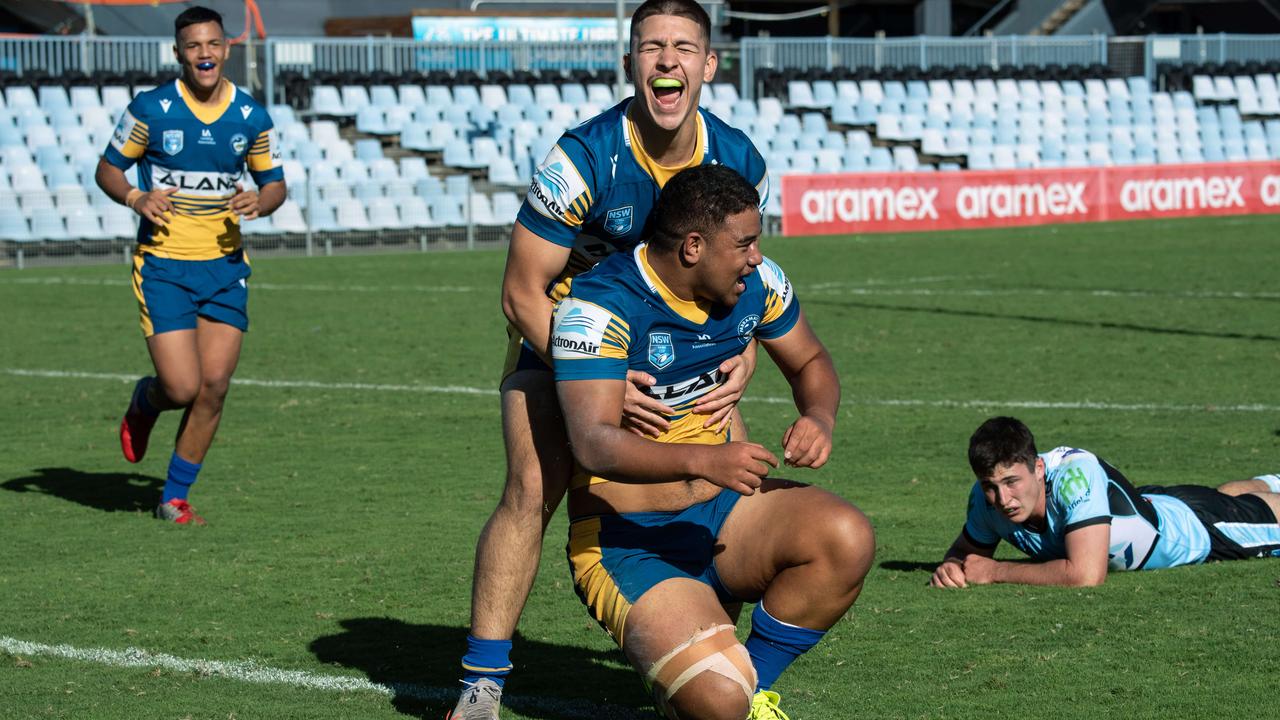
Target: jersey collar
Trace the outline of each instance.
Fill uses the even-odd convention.
[[[230,80],[223,77],[222,81],[225,85],[226,91],[222,100],[218,105],[210,107],[200,104],[189,95],[187,90],[180,78],[174,80],[175,86],[180,97],[189,110],[198,120],[207,125],[211,125],[221,117],[231,105],[235,97],[237,88]]]
[[[648,286],[651,292],[659,296],[670,309],[685,319],[697,325],[705,324],[709,317],[709,304],[681,299],[668,288],[648,262],[647,255],[647,243],[640,243],[633,252],[633,256],[640,274]]]
[[[706,124],[700,108],[695,112],[697,127],[694,152],[688,162],[672,167],[662,165],[647,154],[640,141],[640,137],[628,115],[629,103],[621,113],[623,126],[622,130],[624,143],[629,147],[637,163],[643,171],[650,175],[661,189],[676,174],[681,171],[701,164],[707,152],[708,141]]]

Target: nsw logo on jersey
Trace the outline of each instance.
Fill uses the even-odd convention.
[[[608,311],[598,306],[567,297],[556,309],[551,344],[552,357],[556,360],[592,359],[601,358],[601,343],[610,319]]]
[[[654,368],[661,370],[670,366],[675,361],[675,351],[670,333],[655,333],[649,333],[649,342],[648,361]]]
[[[181,152],[184,146],[184,132],[178,129],[164,130],[162,136],[162,147],[165,152],[170,155],[176,155]]]
[[[628,205],[623,207],[610,210],[606,213],[604,226],[607,231],[616,236],[621,236],[631,231],[633,224],[633,206]]]
[[[588,190],[585,184],[564,152],[557,145],[548,155],[533,177],[527,197],[530,206],[547,217],[562,221],[567,219],[572,203]]]

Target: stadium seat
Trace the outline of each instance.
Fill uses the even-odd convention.
[[[348,110],[344,104],[338,88],[325,85],[319,85],[312,88],[311,109],[317,116],[340,117],[352,117],[356,114],[354,110]],[[104,87],[104,106],[106,90]]]
[[[410,84],[402,84],[397,87],[397,92],[399,100],[399,105],[413,110],[419,107],[427,105],[426,97],[422,85]]]
[[[291,200],[285,200],[272,216],[273,225],[276,230],[287,233],[304,233],[308,230],[306,223],[302,216],[301,209],[297,203]]]
[[[18,208],[0,207],[0,238],[21,242],[32,240],[30,230],[26,219]]]
[[[97,213],[87,206],[87,200],[85,206],[69,210],[61,209],[66,219],[66,234],[69,239],[96,240],[103,240],[109,237],[103,230]]]
[[[452,195],[438,195],[429,199],[429,204],[432,219],[443,226],[458,227],[466,226],[465,198]]]
[[[110,238],[123,239],[130,239],[135,237],[138,231],[138,216],[134,212],[123,206],[113,203],[100,209],[100,217],[104,235]]]
[[[533,88],[533,99],[536,104],[545,107],[549,107],[561,103],[562,99],[559,91],[556,85],[548,83],[538,83]]]
[[[496,185],[523,185],[525,179],[521,178],[517,172],[514,162],[509,158],[502,156],[497,156],[490,161],[488,167],[488,181]]]
[[[381,108],[371,105],[365,105],[356,112],[356,129],[362,133],[380,135],[389,134],[386,125],[384,112]]]
[[[401,221],[405,227],[428,228],[440,227],[442,225],[435,221],[430,212],[427,203],[423,198],[415,196],[403,200],[399,206]]]
[[[370,199],[367,206],[368,211],[367,215],[369,224],[373,229],[401,229],[413,226],[402,220],[395,201],[384,197]]]
[[[52,207],[41,207],[34,210],[30,216],[30,234],[33,240],[60,241],[69,239],[63,219],[62,214]]]
[[[522,203],[521,199],[516,193],[508,191],[495,192],[492,198],[493,214],[494,219],[501,225],[509,225],[515,222]]]
[[[358,113],[361,109],[370,105],[371,103],[368,91],[364,86],[356,85],[343,85],[340,90],[340,95],[343,106],[347,113],[352,114]]]
[[[389,85],[374,85],[369,88],[368,99],[370,104],[385,111],[393,107],[401,105],[396,90]]]

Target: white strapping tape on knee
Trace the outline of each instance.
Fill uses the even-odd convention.
[[[653,689],[654,695],[665,714],[671,718],[677,717],[669,704],[670,699],[691,679],[704,672],[715,672],[737,683],[742,689],[749,702],[755,691],[756,675],[746,649],[737,641],[734,626],[723,624],[697,633],[655,662],[646,674],[646,681]]]

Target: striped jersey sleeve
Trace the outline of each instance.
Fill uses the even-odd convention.
[[[265,118],[246,156],[247,167],[256,184],[260,187],[272,182],[282,181],[284,177],[282,156],[278,138],[269,115],[265,111],[259,116]]]
[[[775,339],[784,335],[792,329],[799,318],[799,304],[794,295],[793,287],[780,267],[766,256],[756,270],[764,287],[765,307],[760,322],[755,334],[764,339]]]
[[[566,133],[536,169],[525,200],[518,214],[518,220],[527,228],[539,236],[563,247],[572,247],[576,237],[593,204],[594,171],[592,157],[579,139]]]
[[[149,140],[147,117],[142,96],[138,95],[128,106],[117,123],[109,143],[104,152],[104,158],[112,165],[122,170],[126,170],[138,161],[146,152]]]
[[[559,303],[554,313],[551,348],[556,380],[608,379],[626,379],[629,349],[631,344],[631,330],[628,323],[609,309],[589,301],[570,296]]]

